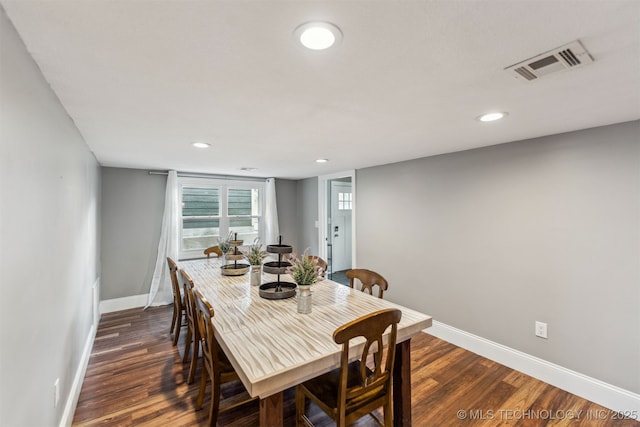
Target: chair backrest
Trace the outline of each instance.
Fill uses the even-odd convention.
[[[218,350],[215,339],[215,332],[212,320],[214,316],[214,309],[200,291],[196,289],[193,293],[196,307],[196,321],[200,336],[202,340],[202,351],[204,364],[209,372],[213,372],[216,368],[216,364],[219,359]]]
[[[350,279],[350,287],[355,289],[355,279],[358,279],[361,283],[360,291],[366,292],[372,295],[374,294],[373,288],[377,285],[378,287],[378,297],[383,299],[383,294],[388,288],[388,282],[383,276],[373,271],[365,269],[351,269],[346,272],[346,276]]]
[[[321,271],[320,272],[320,276],[325,278],[325,274],[327,270],[328,266],[327,262],[318,256],[312,255],[308,255],[307,258],[312,260],[316,260],[317,264]]]
[[[180,275],[182,279],[185,309],[187,317],[187,320],[191,326],[195,337],[199,337],[197,329],[195,331],[196,325],[196,315],[195,311],[194,290],[194,283],[192,279],[187,272],[181,269],[180,271]]]
[[[177,276],[178,267],[176,262],[171,258],[167,256],[167,261],[170,273],[170,276],[172,284],[173,291],[174,303],[178,307],[182,307],[181,300],[181,296],[180,287]]]
[[[217,245],[205,249],[204,252],[205,255],[207,255],[207,258],[210,258],[211,253],[215,253],[218,257],[222,257],[222,252],[218,246]]]
[[[385,309],[358,318],[336,329],[333,336],[335,342],[342,345],[339,386],[338,393],[338,411],[344,411],[351,401],[355,405],[362,403],[360,399],[364,399],[368,396],[378,395],[382,390],[391,393],[395,355],[397,328],[403,313],[398,309]],[[359,375],[356,377],[357,381],[349,377],[349,341],[357,337],[364,337],[366,341],[359,359],[360,363]],[[367,365],[367,360],[373,350],[373,369]],[[386,345],[383,345],[383,334],[390,327]]]

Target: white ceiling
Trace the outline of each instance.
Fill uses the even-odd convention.
[[[640,119],[640,1],[505,0],[473,1],[214,1],[210,0],[170,1],[116,1],[0,0],[37,64],[102,165],[285,178],[301,178],[627,121]],[[577,39],[589,50],[595,62],[582,68],[550,75],[531,83],[515,79],[503,68]],[[327,52],[304,51],[292,38],[297,25],[313,20],[327,20],[342,28],[343,43]],[[508,118],[486,125],[474,117],[491,110],[509,111]],[[198,150],[189,145],[198,139],[213,144],[209,150]],[[240,167],[257,167],[256,172],[241,172]],[[317,158],[330,158],[327,164],[315,164]]]

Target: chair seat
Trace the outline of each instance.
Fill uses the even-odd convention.
[[[340,376],[340,368],[337,368],[327,373],[311,379],[302,384],[303,386],[320,401],[331,408],[337,408],[337,400]],[[347,399],[348,412],[353,412],[361,407],[360,403],[365,404],[385,393],[384,387],[382,386],[351,399]],[[360,376],[360,361],[354,361],[348,365],[347,390],[361,385]],[[367,367],[367,377],[374,373]]]

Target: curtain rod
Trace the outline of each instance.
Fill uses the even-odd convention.
[[[177,172],[178,177],[201,178],[217,179],[226,180],[233,180],[256,181],[261,181],[263,182],[267,180],[267,178],[252,177],[240,176],[226,175],[222,175],[199,173]],[[168,175],[168,171],[156,171],[150,170],[148,175]]]

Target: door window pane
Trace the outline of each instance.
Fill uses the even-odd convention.
[[[351,210],[353,201],[352,198],[352,193],[343,192],[339,192],[338,195],[338,209],[341,210]]]

